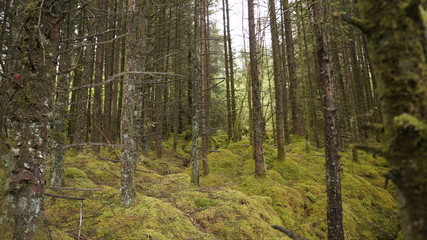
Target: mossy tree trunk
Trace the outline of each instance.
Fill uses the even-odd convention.
[[[326,167],[327,193],[327,210],[328,240],[344,240],[341,188],[340,171],[340,164],[338,152],[338,139],[336,119],[336,112],[332,71],[332,57],[328,51],[328,37],[327,26],[328,16],[327,9],[329,4],[329,0],[314,0],[313,12],[314,19],[316,23],[315,28],[315,34],[317,46],[317,58],[320,69],[320,79],[319,84],[323,97],[323,107],[325,142]]]
[[[12,23],[15,30],[13,40],[7,48],[12,52],[10,73],[16,82],[14,89],[2,89],[2,91],[11,91],[11,96],[8,103],[7,116],[11,131],[7,141],[10,149],[6,165],[8,172],[6,187],[5,206],[5,211],[0,214],[0,226],[4,227],[8,225],[13,229],[10,238],[22,240],[31,239],[49,239],[44,223],[44,200],[43,195],[45,183],[45,166],[48,153],[49,119],[51,108],[51,99],[54,87],[56,54],[63,17],[59,8],[64,7],[65,3],[61,1],[35,1],[21,2],[13,2],[15,16]]]
[[[369,54],[371,58],[375,75],[378,82],[378,91],[383,115],[384,129],[384,145],[385,155],[391,166],[390,176],[397,188],[397,192],[400,203],[400,210],[402,225],[407,239],[416,240],[427,239],[427,160],[427,77],[425,23],[423,16],[426,1],[416,0],[405,0],[397,1],[393,0],[375,1],[359,0],[362,20],[351,19],[367,36]]]
[[[57,91],[52,116],[50,136],[51,160],[51,167],[50,171],[51,175],[49,180],[51,186],[62,186],[64,182],[64,165],[65,151],[64,146],[67,140],[66,135],[67,117],[69,106],[68,97],[69,99],[68,87],[70,83],[70,75],[69,70],[71,67],[71,54],[68,52],[62,54],[59,60],[59,75],[56,82],[56,87]],[[74,28],[72,28],[74,22],[71,19],[70,13],[67,17],[67,26],[61,29],[62,35],[61,41],[64,42],[72,38]],[[69,50],[69,44],[63,44],[62,48]],[[68,8],[67,10],[71,12],[71,7],[75,7],[68,4]],[[61,42],[56,42],[58,46]],[[59,37],[56,41],[60,41]]]

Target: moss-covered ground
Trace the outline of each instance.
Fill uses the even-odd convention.
[[[165,142],[164,158],[158,159],[151,155],[141,156],[136,177],[137,204],[130,208],[122,208],[119,203],[120,166],[118,162],[98,158],[87,152],[68,152],[65,165],[66,187],[90,189],[101,189],[97,191],[59,191],[48,189],[49,193],[64,196],[86,198],[83,201],[46,197],[45,212],[54,239],[76,239],[79,233],[81,219],[81,239],[263,239],[289,239],[279,232],[271,228],[271,225],[281,225],[311,239],[326,239],[326,199],[323,149],[307,148],[305,141],[297,139],[286,147],[286,159],[282,162],[275,161],[276,150],[274,146],[265,145],[265,155],[269,174],[263,179],[253,176],[254,164],[248,140],[230,144],[226,149],[220,148],[208,156],[211,173],[207,176],[202,176],[200,189],[190,185],[190,169],[186,166],[189,160],[187,143],[182,142],[177,153],[172,151],[171,141]],[[352,162],[351,150],[341,152],[342,160],[342,183],[345,233],[347,239],[397,239],[399,235],[399,227],[397,215],[397,207],[391,184],[385,190],[383,174],[387,171],[387,165],[384,159],[360,152],[358,162]],[[101,156],[117,160],[118,153],[103,150]],[[83,212],[80,219],[80,207]]]

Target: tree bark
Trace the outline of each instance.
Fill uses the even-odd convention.
[[[273,62],[274,79],[275,91],[275,114],[276,126],[275,131],[277,147],[278,150],[277,155],[277,159],[280,161],[284,160],[285,156],[284,145],[284,133],[283,104],[283,95],[282,91],[284,82],[282,77],[282,73],[280,64],[281,62],[280,55],[280,51],[278,38],[277,21],[275,4],[275,0],[269,0],[269,5],[270,25],[272,46]]]
[[[193,48],[194,56],[194,76],[192,86],[192,93],[193,97],[192,102],[193,106],[192,129],[192,151],[191,160],[192,168],[191,179],[191,183],[199,188],[200,183],[199,156],[199,137],[200,133],[199,124],[199,98],[200,70],[200,61],[199,57],[200,51],[199,41],[200,37],[198,36],[200,33],[199,24],[199,14],[200,0],[195,0],[194,7],[194,44]]]
[[[326,25],[328,21],[327,5],[329,4],[328,0],[314,1],[313,12],[314,10],[314,19],[316,23],[315,28],[315,32],[317,47],[317,57],[320,68],[320,78],[319,85],[323,93],[324,120],[325,134],[326,175],[327,185],[327,208],[328,240],[343,240],[344,238],[342,207],[340,171],[340,164],[338,152],[338,140],[336,122],[336,113],[333,84],[332,67],[332,57],[327,51],[328,47],[327,30]]]
[[[427,197],[427,83],[426,45],[425,34],[426,30],[423,18],[425,1],[406,0],[396,1],[389,0],[381,1],[371,1],[363,0],[359,2],[363,24],[358,26],[367,35],[368,50],[378,85],[378,91],[381,104],[385,132],[383,138],[385,156],[390,164],[391,170],[389,174],[396,186],[400,207],[401,220],[406,239],[417,240],[427,239],[427,206],[424,201]]]
[[[2,89],[2,91],[14,91],[13,95],[8,103],[8,111],[6,116],[9,120],[11,132],[9,142],[10,151],[4,154],[7,162],[6,193],[4,201],[6,205],[5,212],[0,213],[0,228],[10,224],[13,231],[9,233],[9,237],[17,240],[38,239],[48,239],[49,235],[43,222],[44,218],[44,202],[43,193],[45,185],[45,166],[48,153],[49,119],[51,108],[51,97],[54,89],[55,71],[55,62],[58,46],[61,25],[64,17],[60,8],[64,6],[64,1],[34,1],[30,3],[13,2],[13,6],[15,15],[12,23],[16,29],[13,40],[7,48],[13,52],[10,69],[17,85],[11,89]]]
[[[288,0],[282,0],[282,4],[284,9],[284,17],[286,41],[286,45],[288,64],[288,69],[290,86],[289,91],[292,113],[292,133],[301,136],[304,134],[303,129],[303,121],[301,105],[299,97],[298,88],[298,83],[296,69],[295,57],[294,44],[292,32],[292,25],[291,12],[289,8]]]
[[[127,74],[123,82],[123,103],[121,121],[121,136],[122,148],[121,171],[121,185],[120,189],[121,193],[121,204],[126,207],[130,207],[135,202],[134,177],[135,168],[138,158],[138,149],[136,139],[135,121],[140,113],[141,109],[136,108],[138,99],[136,89],[136,81],[137,77],[133,74]],[[126,36],[125,55],[125,72],[133,71],[137,71],[137,57],[134,52],[137,46],[137,28],[138,20],[137,5],[135,0],[128,0],[127,5],[127,19],[126,32],[129,34]]]
[[[261,95],[260,82],[258,72],[258,66],[256,39],[255,29],[254,10],[254,4],[253,0],[248,0],[249,33],[250,51],[250,78],[252,90],[252,115],[253,137],[253,146],[255,165],[255,172],[257,176],[261,177],[265,177],[266,173],[266,170],[263,152],[263,144],[262,109],[260,95]]]

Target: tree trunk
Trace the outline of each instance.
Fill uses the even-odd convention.
[[[59,75],[56,88],[58,92],[56,96],[54,107],[52,113],[53,118],[51,122],[52,129],[50,130],[51,166],[50,173],[51,171],[50,186],[62,186],[64,181],[64,164],[65,152],[63,147],[66,143],[66,132],[68,107],[68,100],[69,96],[68,89],[70,81],[70,75],[68,71],[71,67],[71,52],[67,52],[62,54],[59,60]],[[74,22],[70,22],[72,18],[68,15],[66,28],[62,29],[63,34],[62,38],[67,42],[67,40],[72,38],[74,30]],[[64,50],[70,50],[68,44],[65,44]],[[71,8],[69,4],[67,10],[71,12]],[[59,45],[59,38],[56,44]]]
[[[289,91],[291,104],[292,114],[292,133],[303,137],[303,120],[300,100],[298,90],[298,83],[296,69],[295,57],[294,44],[292,32],[292,25],[291,12],[289,8],[288,0],[282,0],[282,3],[284,11],[284,17],[286,41],[286,45],[288,64],[288,69],[290,86]]]
[[[263,152],[263,144],[262,113],[262,109],[260,96],[261,96],[260,82],[258,73],[257,60],[257,55],[256,36],[255,31],[254,8],[254,4],[253,0],[248,0],[249,33],[250,51],[250,78],[252,89],[252,109],[253,142],[253,146],[255,165],[255,172],[257,176],[261,177],[265,177],[266,173],[266,170]]]
[[[329,4],[328,0],[314,1],[314,19],[316,23],[315,28],[315,33],[317,45],[317,57],[320,70],[320,79],[319,83],[320,87],[323,92],[324,122],[325,132],[325,144],[326,166],[327,194],[327,208],[328,240],[344,240],[341,191],[340,168],[340,164],[338,152],[338,140],[336,124],[336,113],[335,102],[333,92],[332,59],[331,55],[327,52],[328,47],[327,30],[326,25],[328,21],[327,5]]]
[[[54,90],[55,70],[55,62],[63,16],[60,15],[64,1],[38,1],[33,4],[20,2],[13,2],[14,13],[20,13],[14,16],[12,24],[16,30],[14,36],[14,41],[6,47],[13,53],[11,60],[11,74],[16,82],[16,86],[11,89],[14,93],[10,100],[7,115],[12,131],[10,136],[9,147],[9,152],[1,152],[5,155],[7,170],[5,198],[4,202],[6,203],[5,212],[0,213],[1,224],[0,228],[6,227],[6,235],[11,239],[19,240],[36,239],[48,239],[49,235],[44,224],[44,201],[43,194],[45,183],[45,166],[48,153],[49,119],[51,107],[51,97]]]
[[[198,36],[200,33],[199,24],[199,14],[200,2],[199,0],[195,0],[194,7],[194,44],[193,48],[194,56],[194,75],[192,87],[193,94],[193,98],[192,102],[193,106],[192,131],[192,151],[191,160],[192,164],[191,183],[198,187],[200,184],[199,161],[199,141],[198,139],[200,134],[199,131],[199,94],[200,72],[199,73],[200,65],[200,61],[199,57],[200,51],[199,41],[200,37]]]
[[[135,122],[140,114],[141,109],[137,109],[139,98],[137,95],[136,86],[136,81],[138,78],[133,74],[128,73],[123,82],[123,102],[121,122],[121,136],[122,148],[121,171],[121,204],[126,207],[130,207],[135,201],[134,179],[134,175],[137,159],[138,161],[138,148],[136,138],[136,130]],[[135,0],[128,0],[127,5],[127,20],[126,31],[129,35],[126,36],[125,54],[125,72],[136,71],[138,70],[137,57],[134,50],[137,49],[138,44],[137,31],[138,25],[140,22],[138,18],[137,5]]]
[[[427,239],[427,206],[425,200],[427,196],[427,84],[426,44],[425,35],[426,30],[423,18],[425,1],[402,0],[398,1],[387,0],[383,1],[373,1],[361,0],[359,3],[363,20],[359,26],[367,36],[368,48],[378,86],[378,91],[383,115],[384,129],[384,143],[383,147],[386,157],[390,164],[391,170],[388,174],[397,187],[397,193],[400,204],[400,211],[402,226],[407,239],[416,240],[422,240]]]
[[[107,23],[105,14],[106,10],[106,0],[98,0],[98,7],[101,13],[97,18],[97,37],[95,69],[95,73],[94,84],[97,84],[103,81],[104,72],[105,52],[105,44],[106,36],[105,32]],[[102,130],[102,87],[97,85],[94,89],[93,101],[92,118],[92,129],[91,142],[100,142],[101,138]],[[99,152],[100,146],[93,146],[93,150],[96,152]]]
[[[277,153],[277,159],[280,161],[284,160],[285,156],[284,145],[284,133],[283,104],[283,96],[282,91],[284,82],[282,77],[282,73],[280,64],[281,62],[280,55],[280,51],[278,38],[276,10],[274,0],[269,0],[269,6],[270,24],[272,45],[273,63],[274,78],[275,92],[275,114],[276,126],[275,130],[276,140],[278,152]]]

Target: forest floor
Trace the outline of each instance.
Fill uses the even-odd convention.
[[[254,176],[254,163],[251,149],[247,140],[231,144],[225,149],[224,136],[220,135],[214,138],[218,149],[208,155],[210,175],[201,177],[201,188],[196,188],[190,185],[190,167],[183,166],[189,161],[190,144],[182,141],[177,152],[173,152],[171,140],[164,143],[164,156],[160,159],[156,159],[153,153],[148,156],[141,156],[135,179],[137,198],[137,204],[130,208],[120,207],[120,163],[106,159],[119,159],[118,151],[101,150],[101,159],[88,152],[71,151],[67,153],[65,165],[65,186],[70,188],[95,189],[100,191],[71,191],[47,189],[47,193],[64,196],[84,198],[84,201],[46,197],[45,212],[54,240],[77,239],[80,231],[80,239],[151,239],[155,240],[184,239],[289,239],[282,233],[272,229],[270,225],[280,225],[310,239],[326,239],[326,205],[324,149],[309,147],[303,139],[295,139],[286,148],[286,159],[282,162],[275,161],[276,151],[274,146],[265,144],[265,155],[268,171],[267,177],[263,179]],[[340,153],[342,164],[342,184],[345,234],[347,239],[371,240],[376,239],[400,239],[396,202],[391,184],[385,190],[385,181],[382,175],[388,171],[387,164],[384,159],[360,152],[357,162],[352,160],[351,149]]]

